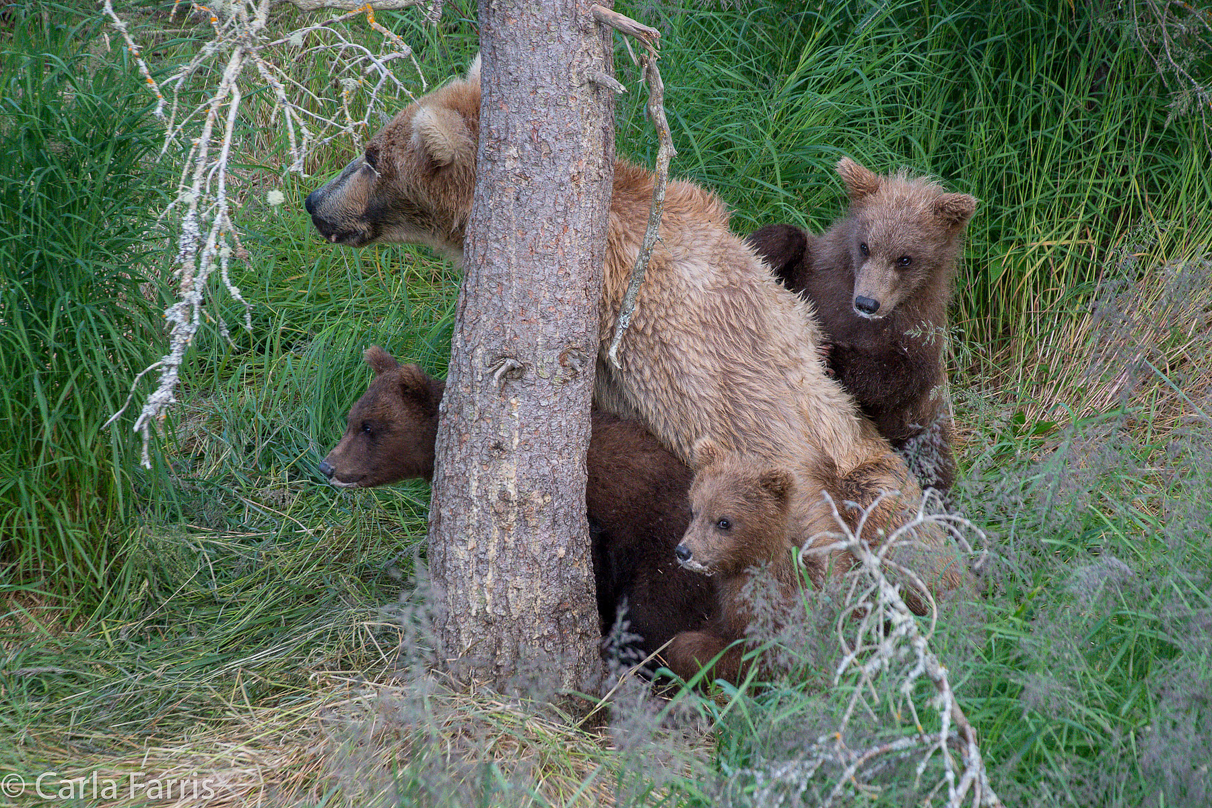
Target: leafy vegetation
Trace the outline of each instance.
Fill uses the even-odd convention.
[[[131,445],[123,431],[102,429],[104,414],[121,408],[132,377],[155,359],[162,292],[152,280],[157,237],[152,233],[154,209],[162,202],[167,179],[153,161],[157,131],[146,115],[147,100],[124,66],[99,57],[81,45],[100,28],[96,20],[46,30],[33,16],[20,18],[5,35],[0,98],[0,272],[0,368],[7,388],[0,411],[8,428],[0,453],[0,557],[14,579],[30,591],[73,592],[83,609],[97,607],[122,613],[131,582],[120,560],[123,534],[163,491],[164,479],[138,473],[129,461]]]
[[[369,376],[360,352],[375,342],[440,374],[444,370],[458,271],[421,249],[335,250],[314,236],[301,200],[355,151],[353,140],[334,141],[304,179],[285,174],[285,138],[270,119],[266,88],[249,87],[237,192],[246,260],[233,268],[251,312],[217,294],[210,307],[231,331],[203,330],[151,471],[140,470],[129,412],[106,429],[139,371],[161,355],[164,300],[172,294],[170,231],[155,219],[177,178],[135,69],[95,16],[61,7],[48,14],[15,3],[0,10],[0,352],[8,433],[0,457],[0,774],[211,779],[215,804],[374,804],[497,805],[813,805],[797,755],[835,720],[839,698],[824,651],[811,682],[654,705],[624,686],[602,728],[575,728],[540,704],[503,703],[490,693],[454,694],[424,668],[423,597],[399,597],[417,583],[428,493],[420,483],[352,494],[326,487],[315,470]],[[1142,28],[1137,7],[948,1],[838,4],[638,4],[620,9],[662,29],[666,100],[678,154],[673,170],[718,189],[734,208],[737,231],[784,220],[822,229],[842,207],[833,164],[845,153],[882,172],[905,164],[979,197],[953,311],[952,382],[964,474],[958,505],[987,535],[993,558],[980,602],[944,621],[936,640],[1006,804],[1074,806],[1206,806],[1212,797],[1212,420],[1212,163],[1203,102],[1179,103],[1154,30]],[[376,15],[411,44],[431,84],[462,69],[477,47],[471,11],[448,2],[440,26],[424,27],[416,10]],[[148,3],[129,12],[154,70],[168,69],[208,37],[207,23]],[[616,62],[631,91],[619,102],[620,153],[645,162],[656,152],[623,49]],[[1193,20],[1181,35],[1187,74],[1212,86],[1212,37]],[[908,771],[853,804],[921,803]],[[295,76],[304,88],[326,83],[325,66],[304,63]],[[144,793],[77,804],[155,802]],[[820,642],[836,643],[832,625],[820,626]],[[283,191],[285,205],[266,203],[267,190]],[[283,31],[301,16],[283,9]]]

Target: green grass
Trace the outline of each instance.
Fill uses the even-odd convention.
[[[505,702],[490,693],[452,694],[427,670],[422,598],[398,599],[417,582],[429,492],[419,483],[350,494],[324,486],[314,467],[343,431],[344,414],[371,376],[360,355],[372,343],[443,374],[459,272],[421,249],[334,249],[315,237],[301,200],[356,151],[348,136],[312,156],[306,180],[286,173],[285,138],[262,87],[248,86],[237,176],[241,238],[250,256],[233,271],[251,311],[217,293],[208,311],[230,324],[230,342],[209,326],[199,333],[151,472],[139,470],[132,412],[105,430],[138,371],[160,355],[172,249],[153,219],[174,182],[140,82],[121,49],[105,50],[94,17],[25,14],[22,6],[0,30],[0,355],[10,436],[0,453],[0,773],[215,773],[227,785],[213,804],[356,805],[394,788],[400,805],[764,805],[810,784],[770,778],[836,717],[839,690],[793,684],[706,701],[683,694],[664,725],[627,690],[607,727],[575,728],[540,704]],[[906,165],[980,198],[957,288],[952,370],[964,476],[958,504],[986,533],[995,559],[973,613],[943,623],[936,641],[1006,804],[1058,806],[1204,806],[1210,797],[1212,745],[1212,510],[1212,292],[1212,167],[1198,111],[1172,118],[1172,90],[1126,25],[1080,6],[935,2],[622,7],[662,31],[666,100],[678,155],[672,170],[718,189],[734,208],[737,231],[783,220],[822,229],[842,208],[833,163],[848,154],[882,172]],[[476,45],[470,4],[448,3],[440,29],[425,28],[414,11],[376,15],[412,45],[431,85],[463,70]],[[208,27],[150,2],[127,11],[156,71],[166,71],[208,37]],[[618,108],[619,153],[650,163],[656,150],[638,85],[620,47],[616,66],[630,89]],[[900,772],[856,804],[908,804],[912,773]],[[301,64],[295,78],[316,91],[332,82],[331,63]],[[1191,71],[1212,84],[1212,43],[1203,38]],[[264,203],[271,188],[285,192],[284,206]],[[284,8],[282,28],[304,18]],[[853,744],[880,730],[863,724]],[[355,21],[363,42],[378,36]]]
[[[166,178],[152,163],[157,134],[147,117],[147,100],[123,66],[92,56],[78,44],[100,28],[95,21],[43,31],[35,18],[14,14],[18,19],[0,45],[3,81],[0,142],[5,158],[0,169],[0,366],[7,391],[0,408],[7,434],[0,452],[0,559],[17,583],[31,592],[72,591],[78,610],[120,610],[130,582],[115,539],[165,486],[165,479],[139,473],[129,461],[134,444],[125,430],[104,430],[98,415],[121,408],[135,373],[155,359],[160,340],[158,322],[162,294],[153,276],[157,251],[152,215],[164,199]]]

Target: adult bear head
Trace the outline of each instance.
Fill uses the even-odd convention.
[[[403,109],[369,141],[363,153],[348,164],[339,175],[307,196],[305,206],[320,234],[332,243],[358,247],[371,243],[418,243],[460,258],[474,190],[480,107],[480,60],[477,56],[464,78],[454,80]]]

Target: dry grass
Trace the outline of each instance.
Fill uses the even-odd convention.
[[[53,768],[63,780],[82,778],[100,783],[131,781],[190,784],[183,796],[156,805],[198,806],[194,789],[209,789],[208,808],[260,805],[306,805],[487,804],[509,806],[613,806],[622,758],[605,729],[581,729],[540,703],[505,702],[493,693],[451,691],[437,675],[381,676],[372,681],[348,671],[312,673],[309,690],[288,702],[265,706],[227,702],[222,719],[185,735],[123,737],[111,732],[77,738],[70,748],[60,745],[53,727],[25,738],[48,761],[71,761]],[[116,797],[91,803],[103,808],[146,805],[146,793],[131,794],[125,786]],[[705,755],[706,747],[700,742],[697,751],[686,745],[683,753]],[[477,794],[493,795],[489,803],[479,803]],[[105,748],[103,753],[83,751],[93,745]]]

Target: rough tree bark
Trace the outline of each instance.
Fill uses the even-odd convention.
[[[599,636],[584,502],[590,403],[598,339],[598,302],[613,170],[613,104],[611,91],[587,80],[595,72],[611,73],[610,33],[595,25],[588,0],[480,0],[483,93],[477,184],[465,248],[464,279],[458,302],[447,386],[442,405],[431,510],[429,564],[439,608],[437,619],[440,648],[456,678],[511,692],[536,686],[542,691],[596,692],[603,670],[597,651]]]

